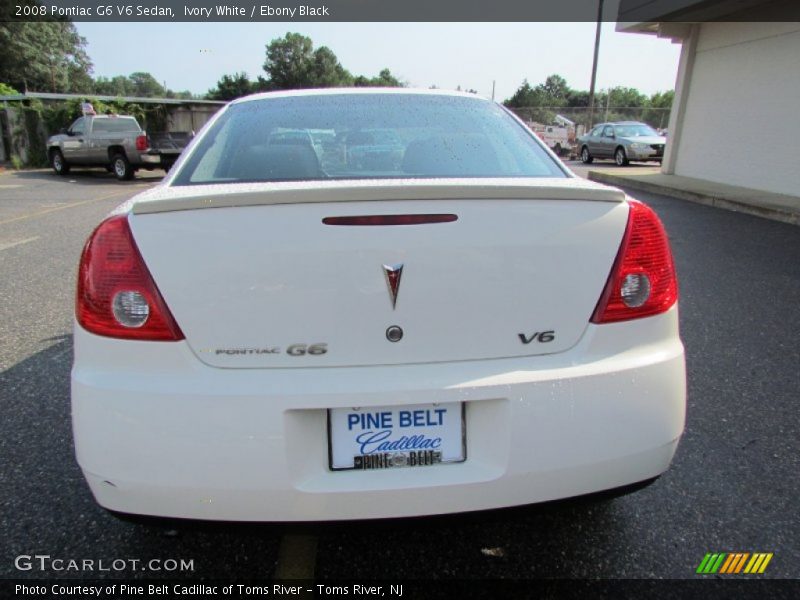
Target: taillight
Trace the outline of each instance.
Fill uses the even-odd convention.
[[[603,292],[591,319],[592,323],[606,323],[633,319],[662,313],[674,305],[678,298],[677,278],[667,236],[662,224],[655,212],[646,205],[634,200],[628,200],[630,208],[626,230],[617,256]]]
[[[100,224],[90,237],[84,248],[79,266],[76,305],[76,317],[81,326],[88,331],[98,335],[117,338],[159,341],[177,341],[185,338],[173,318],[147,268],[133,239],[126,215],[112,216]]]
[[[137,151],[142,152],[148,150],[149,146],[149,141],[147,135],[143,134],[136,137],[135,143]]]

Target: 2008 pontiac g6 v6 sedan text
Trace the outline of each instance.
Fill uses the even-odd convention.
[[[678,331],[677,284],[667,236],[655,212],[617,190],[577,179],[516,118],[499,105],[473,95],[425,91],[361,89],[272,93],[233,101],[208,124],[162,184],[131,199],[98,226],[86,244],[79,267],[72,396],[76,457],[99,504],[118,513],[219,520],[332,520],[427,515],[533,503],[621,487],[653,479],[667,470],[685,425],[685,357]]]

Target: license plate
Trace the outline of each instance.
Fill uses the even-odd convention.
[[[456,402],[407,406],[369,407],[328,410],[329,466],[331,470],[367,470],[406,467],[424,467],[442,463],[463,462],[466,458],[464,403]]]

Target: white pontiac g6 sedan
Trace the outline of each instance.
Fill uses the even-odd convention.
[[[77,460],[99,504],[115,513],[231,521],[346,520],[438,514],[528,504],[624,487],[652,480],[667,470],[685,425],[685,354],[679,336],[676,276],[667,236],[654,211],[617,190],[578,179],[518,120],[502,106],[470,94],[407,90],[336,89],[262,94],[231,102],[202,130],[163,183],[130,199],[100,224],[88,239],[79,265],[72,379],[72,411]]]

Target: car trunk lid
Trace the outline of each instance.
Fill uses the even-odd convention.
[[[198,358],[210,366],[232,368],[338,367],[489,359],[559,353],[575,345],[584,332],[608,276],[624,232],[628,211],[620,192],[607,188],[564,185],[486,184],[394,186],[378,184],[334,186],[326,190],[294,184],[276,192],[276,184],[239,193],[197,193],[178,198],[162,197],[134,205],[130,221],[136,242],[166,302]],[[451,221],[402,226],[327,225],[322,221],[336,217],[453,214]],[[392,342],[391,327],[402,328],[402,339]]]

